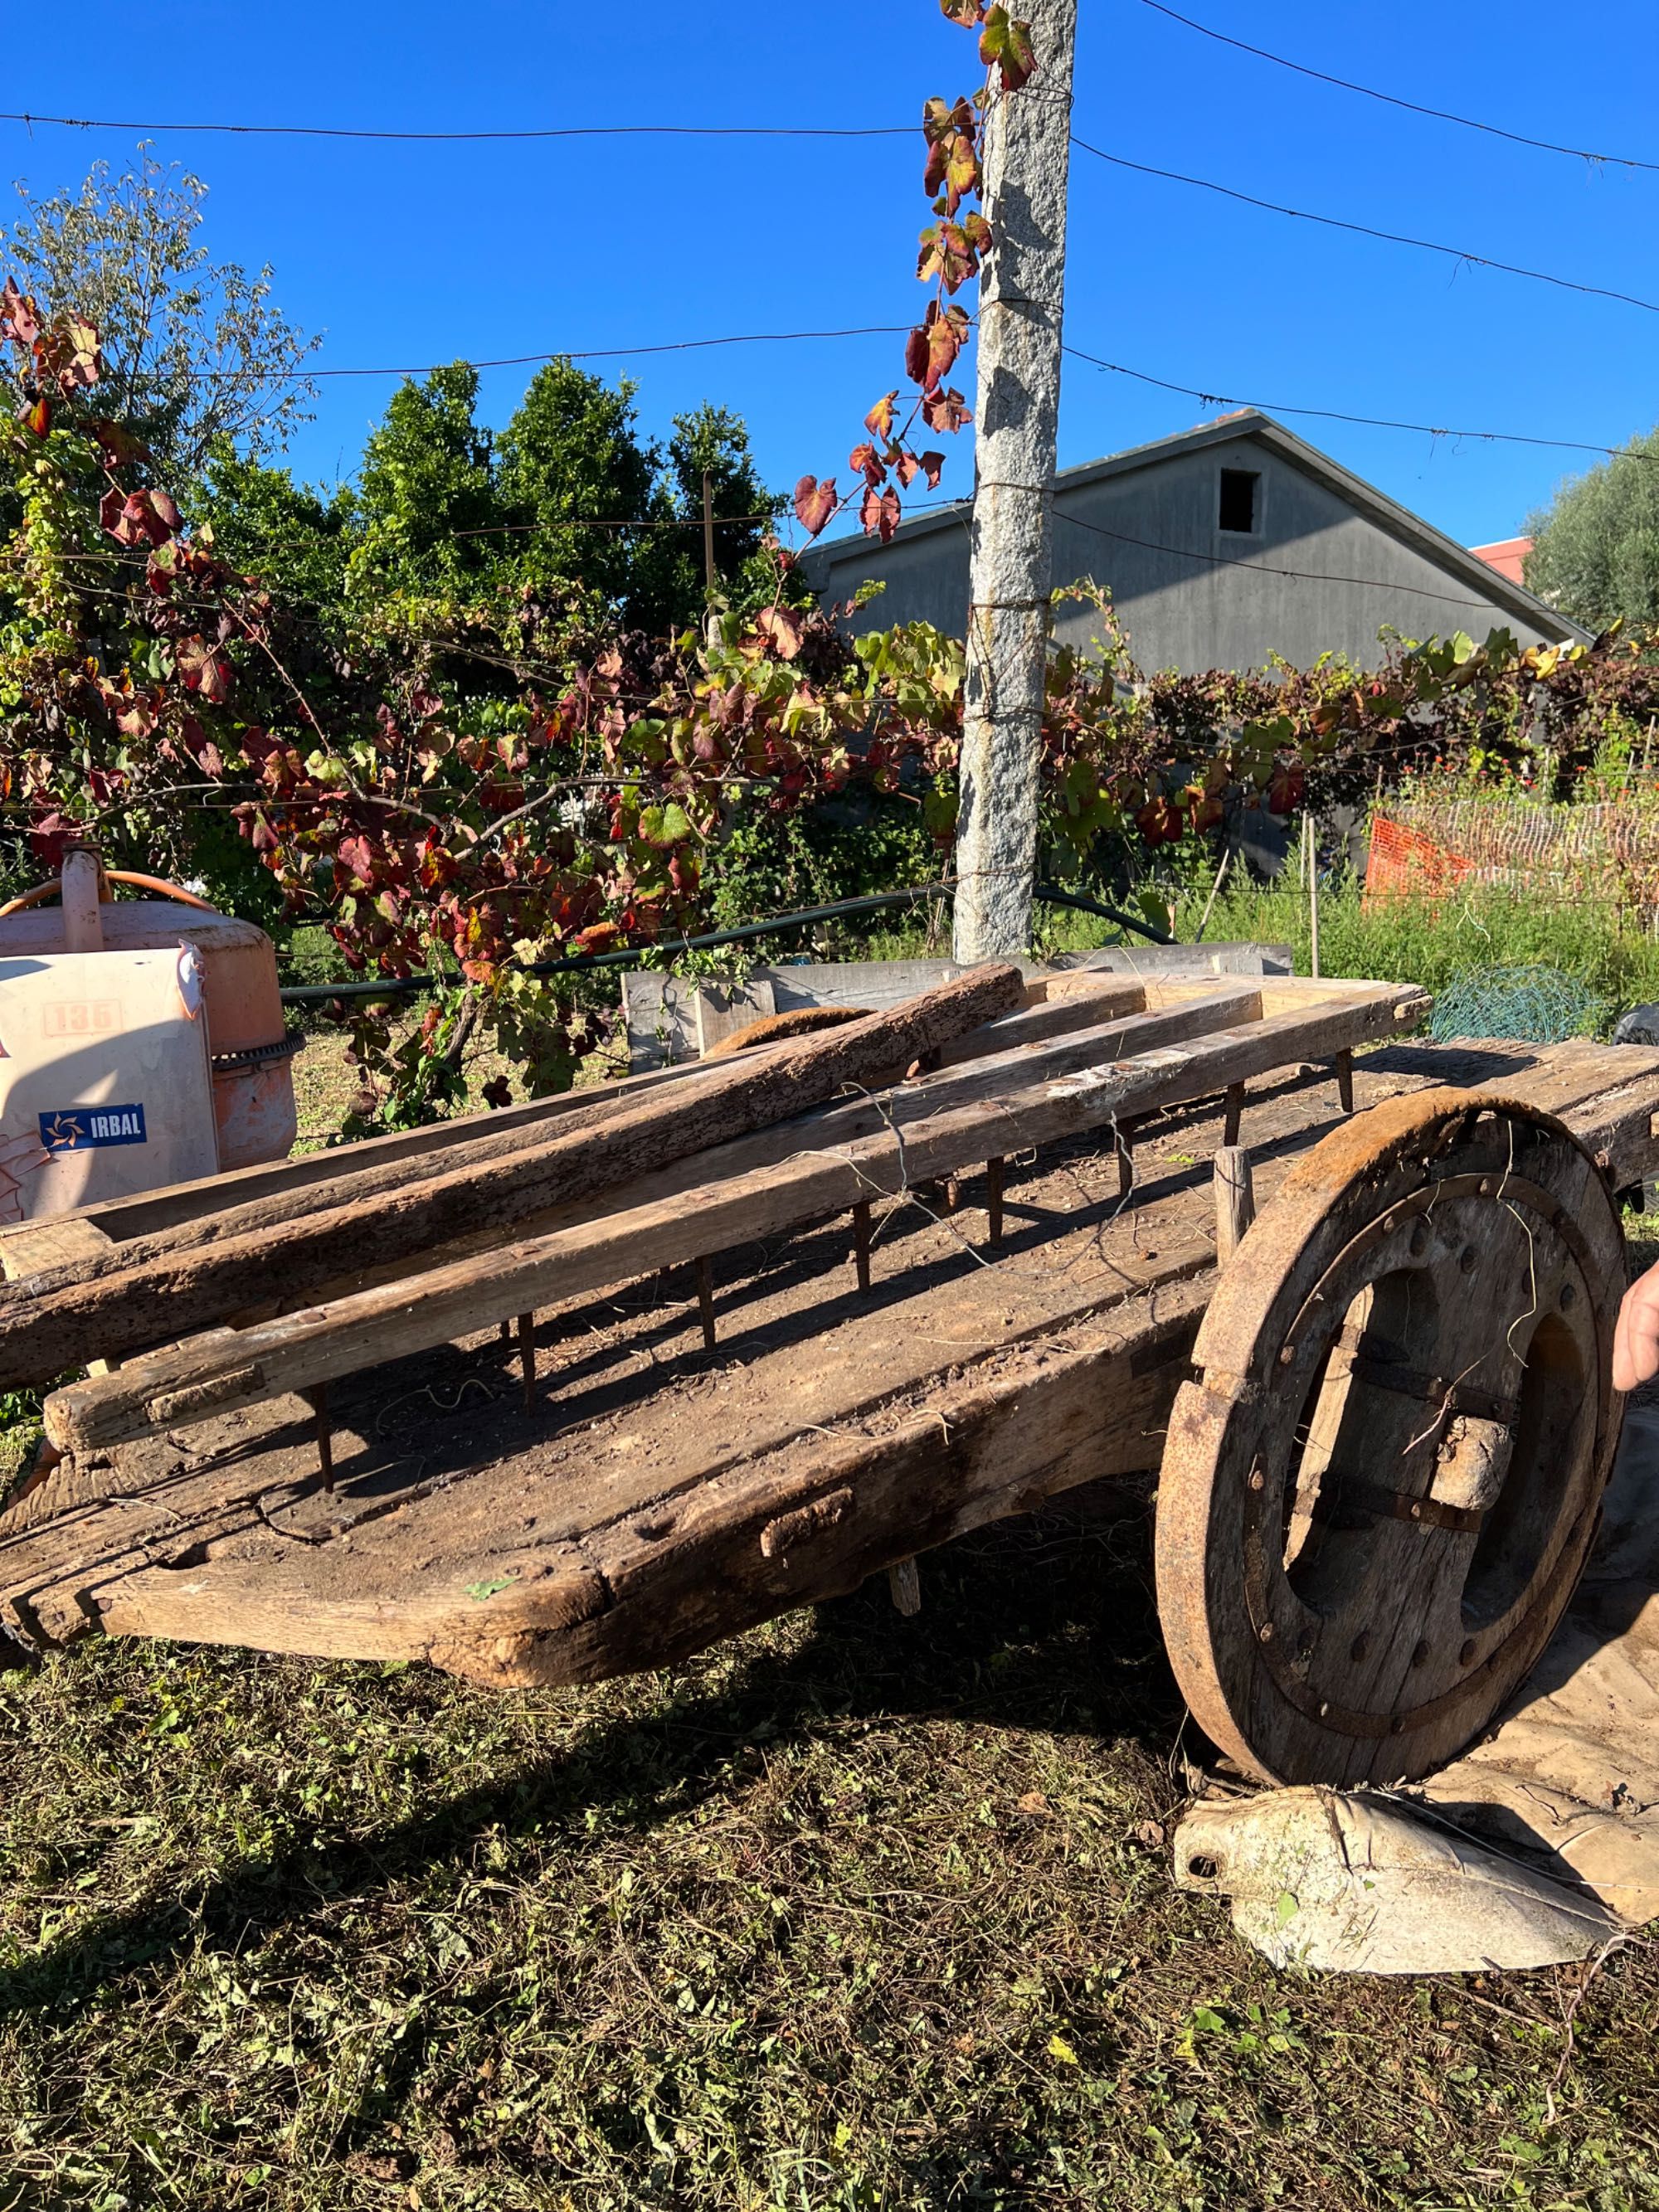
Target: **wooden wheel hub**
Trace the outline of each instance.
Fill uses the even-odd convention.
[[[1387,1781],[1418,1777],[1455,1755],[1489,1723],[1537,1659],[1569,1600],[1592,1540],[1622,1411],[1608,1380],[1613,1330],[1625,1278],[1619,1218],[1596,1166],[1562,1123],[1526,1105],[1476,1093],[1437,1090],[1387,1103],[1333,1133],[1294,1170],[1225,1268],[1194,1347],[1199,1379],[1182,1386],[1171,1419],[1160,1482],[1156,1550],[1160,1611],[1175,1671],[1194,1716],[1217,1743],[1262,1778],[1282,1783]]]

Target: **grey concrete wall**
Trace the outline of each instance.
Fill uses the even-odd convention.
[[[1278,453],[1246,436],[1134,466],[1090,483],[1059,484],[1055,503],[1054,580],[1057,584],[1088,577],[1109,589],[1142,670],[1261,667],[1273,653],[1300,666],[1332,650],[1365,667],[1381,660],[1378,630],[1385,623],[1414,638],[1465,629],[1478,639],[1501,624],[1528,643],[1547,641],[1495,600],[1465,595],[1466,585]],[[879,578],[887,588],[851,622],[855,632],[922,618],[959,637],[964,633],[968,589],[968,532],[955,516],[882,548],[872,539],[826,547],[808,556],[808,574],[823,599],[845,601],[865,579]],[[1256,534],[1224,534],[1216,525],[1220,470],[1241,467],[1260,474]],[[1061,609],[1055,629],[1061,640],[1085,645],[1096,625],[1086,605]],[[1248,563],[1310,571],[1328,582],[1251,571]]]

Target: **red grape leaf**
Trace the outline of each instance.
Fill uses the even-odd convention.
[[[808,536],[814,538],[821,532],[838,505],[836,486],[834,478],[820,482],[812,475],[805,475],[799,480],[793,496],[793,507],[798,520]]]

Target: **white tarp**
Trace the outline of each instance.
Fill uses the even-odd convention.
[[[1571,1607],[1522,1693],[1491,1737],[1415,1791],[1465,1830],[1528,1851],[1565,1881],[1584,1886],[1631,1927],[1659,1917],[1659,1408],[1631,1406],[1595,1552]]]

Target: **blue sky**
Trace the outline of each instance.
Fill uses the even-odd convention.
[[[778,330],[901,322],[915,313],[920,141],[607,141],[445,148],[155,134],[157,152],[197,170],[211,186],[208,240],[216,258],[273,263],[285,311],[325,337],[321,366],[404,365]],[[908,124],[927,94],[970,88],[973,45],[926,0],[844,0],[834,8],[730,0],[720,12],[642,0],[581,9],[524,4],[179,4],[82,0],[72,37],[10,40],[3,106],[41,112],[455,129],[630,122]],[[1655,422],[1659,316],[1273,216],[1073,155],[1067,321],[1072,343],[1183,385],[1259,399],[1613,443]],[[1132,0],[1081,0],[1075,128],[1110,151],[1279,199],[1659,300],[1659,175],[1598,169],[1382,107],[1216,46]],[[1577,18],[1534,0],[1321,7],[1299,0],[1182,0],[1182,13],[1322,68],[1542,136],[1659,161],[1659,13],[1650,0],[1610,0],[1583,38]],[[770,482],[842,469],[865,407],[898,378],[898,340],[878,337],[596,363],[635,376],[647,431],[706,397],[744,413]],[[1465,542],[1508,536],[1575,465],[1570,457],[1286,417],[1288,424]],[[1060,447],[1064,465],[1171,432],[1205,416],[1198,403],[1067,362]],[[331,380],[289,457],[302,476],[348,474],[392,380]],[[94,156],[131,157],[137,131],[84,133],[0,124],[5,173],[43,193],[76,184]],[[487,374],[485,414],[504,421],[531,371]],[[970,486],[967,439],[955,441],[944,489]]]

